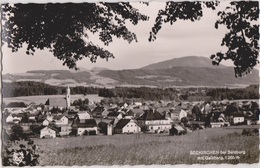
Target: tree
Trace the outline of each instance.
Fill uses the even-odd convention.
[[[219,52],[210,56],[212,60],[213,65],[218,65],[223,60],[233,60],[235,67],[234,69],[236,78],[248,73],[259,63],[258,58],[259,44],[258,46],[259,34],[259,25],[258,20],[259,8],[258,1],[231,1],[224,11],[219,11],[217,15],[221,18],[217,20],[215,24],[215,28],[218,29],[219,25],[225,25],[229,31],[225,35],[222,40],[221,46],[225,46],[229,49],[225,53]],[[162,23],[170,23],[171,25],[178,20],[188,20],[195,21],[200,19],[203,15],[203,8],[210,8],[215,10],[219,3],[218,1],[206,2],[197,1],[193,2],[177,2],[171,1],[166,3],[165,9],[159,11],[154,25],[150,34],[149,41],[153,41],[156,40],[156,36],[159,31],[162,27]]]
[[[18,124],[16,124],[12,126],[11,129],[11,133],[10,138],[13,140],[19,140],[23,138],[24,138],[23,133],[23,128]]]
[[[2,26],[2,45],[6,44],[13,52],[17,52],[23,45],[27,44],[26,54],[32,54],[38,49],[48,49],[54,56],[63,61],[63,64],[71,68],[78,69],[76,65],[77,61],[87,57],[94,63],[98,57],[105,59],[112,58],[115,56],[108,51],[94,44],[90,41],[87,41],[88,35],[87,33],[99,33],[99,38],[106,46],[113,41],[113,36],[124,39],[130,43],[133,41],[137,41],[137,36],[125,26],[125,22],[128,21],[135,26],[140,21],[144,21],[148,20],[148,17],[140,13],[128,3],[105,3],[101,2],[99,3],[81,3],[47,4],[4,4],[1,6]]]

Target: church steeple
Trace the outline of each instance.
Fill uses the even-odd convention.
[[[67,107],[70,107],[70,89],[68,85],[66,92],[66,101]]]

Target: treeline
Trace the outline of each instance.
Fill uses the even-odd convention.
[[[259,85],[251,85],[245,88],[237,88],[233,89],[225,88],[220,88],[208,89],[206,95],[212,97],[213,100],[222,100],[227,99],[231,100],[240,99],[259,99]]]
[[[104,88],[99,90],[99,96],[109,98],[113,97],[126,98],[137,98],[145,100],[177,100],[177,93],[175,89],[173,88],[162,89],[158,88],[140,87],[135,87],[131,88],[127,87],[115,87],[117,88],[108,89]]]
[[[13,97],[24,96],[43,95],[54,95],[65,94],[66,92],[66,87],[58,86],[54,86],[39,82],[29,81],[23,81],[19,82],[14,82],[10,83],[4,82],[2,84],[2,96],[5,97]],[[89,87],[78,86],[74,87],[70,87],[71,93],[72,94],[98,94],[99,92],[99,88]]]

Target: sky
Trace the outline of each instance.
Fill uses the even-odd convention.
[[[171,25],[169,23],[163,24],[162,28],[157,35],[157,39],[153,42],[148,42],[149,33],[155,21],[158,10],[164,8],[165,2],[151,2],[149,6],[144,5],[137,2],[133,2],[132,5],[140,10],[141,13],[146,14],[150,17],[149,21],[139,22],[137,26],[129,25],[126,26],[137,35],[138,42],[133,42],[130,44],[126,41],[114,38],[113,42],[109,46],[105,46],[99,41],[97,36],[89,34],[89,38],[93,43],[103,47],[113,53],[115,57],[114,59],[104,60],[98,59],[96,63],[91,63],[89,59],[87,58],[77,62],[77,66],[92,70],[93,67],[103,67],[115,70],[140,68],[150,64],[185,56],[200,56],[209,57],[210,55],[220,51],[225,51],[226,49],[220,45],[223,37],[227,30],[222,26],[218,29],[214,29],[214,24],[217,18],[217,10],[213,11],[209,9],[204,10],[204,15],[200,21],[190,22],[192,21],[178,21]],[[23,73],[29,70],[40,70],[69,69],[61,64],[63,62],[57,59],[47,50],[36,50],[34,56],[26,55],[24,47],[17,52],[12,54],[11,50],[4,45],[2,49],[3,58],[2,59],[2,74],[11,73]],[[232,62],[226,61],[224,65],[232,66]],[[218,8],[223,9],[226,4],[221,4]]]

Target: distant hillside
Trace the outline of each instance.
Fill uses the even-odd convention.
[[[202,86],[225,87],[234,87],[255,84],[259,84],[259,70],[253,69],[251,74],[249,74],[245,77],[239,78],[235,78],[234,70],[233,67],[229,67],[221,65],[219,66],[213,66],[209,58],[201,57],[191,57],[176,58],[171,60],[160,62],[156,64],[152,64],[140,69],[126,70],[108,70],[107,68],[97,67],[90,70],[73,71],[65,70],[37,70],[19,74],[7,74],[2,76],[2,80],[6,82],[33,81],[42,82],[50,85],[63,86],[82,86],[105,87],[127,86],[134,87],[142,86],[157,87],[191,86]]]
[[[217,68],[222,68],[227,67],[223,65],[215,66],[212,65],[212,61],[209,58],[196,56],[188,56],[186,57],[176,58],[169,60],[164,61],[157,63],[151,64],[140,69],[165,69],[175,67],[200,67]]]
[[[90,70],[95,72],[96,71],[109,70],[108,68],[100,67],[95,67]]]
[[[98,75],[105,77],[109,77],[119,82],[118,84],[124,85],[128,84],[135,85],[141,85],[156,86],[160,87],[163,86],[165,87],[178,86],[233,86],[254,84],[258,84],[258,70],[253,69],[252,74],[242,78],[235,78],[234,71],[232,67],[220,68],[196,67],[192,67],[188,68],[184,67],[174,67],[167,69],[141,69],[131,70],[111,71],[113,70],[105,71],[101,71]]]
[[[91,76],[89,72],[85,71],[72,72],[68,70],[35,70],[31,71],[27,71],[26,73],[16,74],[6,74],[2,76],[3,81],[9,82],[28,81],[32,81],[43,82],[47,84],[54,85],[63,85],[79,83],[85,83],[86,81],[90,81],[90,78]]]

